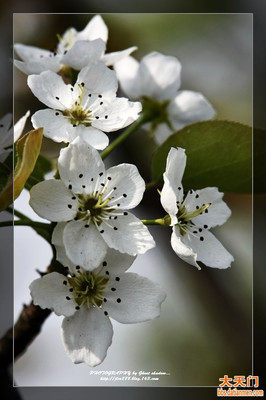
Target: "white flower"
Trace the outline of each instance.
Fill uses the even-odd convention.
[[[107,65],[111,65],[116,62],[132,53],[137,47],[132,47],[122,51],[106,54],[105,53],[107,37],[108,37],[108,29],[101,16],[99,15],[92,18],[82,32],[77,32],[75,28],[71,28],[66,31],[60,39],[57,48],[55,52],[42,49],[33,46],[29,46],[18,43],[14,45],[15,51],[23,61],[15,60],[14,65],[23,72],[27,74],[37,74],[49,70],[57,72],[64,66],[69,66],[77,70],[79,70],[91,63],[101,59]]]
[[[85,270],[79,266],[73,266],[69,260],[66,276],[55,272],[50,273],[32,282],[30,288],[34,304],[53,310],[56,314],[65,316],[62,323],[62,333],[63,343],[67,353],[74,363],[80,363],[84,362],[93,367],[104,361],[108,348],[112,344],[113,329],[109,316],[121,323],[129,324],[143,322],[160,316],[160,306],[166,296],[159,286],[150,280],[137,274],[125,272],[134,261],[134,257],[109,249],[105,259],[98,268],[90,272]],[[57,239],[62,242],[62,232]]]
[[[11,126],[12,120],[12,114],[9,113],[0,119],[0,162],[2,162],[12,150],[11,146],[12,146],[13,142],[16,142],[20,136],[24,128],[27,119],[30,113],[28,110],[27,112],[24,116],[20,118],[14,126],[15,127]]]
[[[51,71],[47,71],[43,72],[39,75],[30,75],[28,78],[28,85],[36,97],[42,102],[51,108],[37,111],[32,117],[32,123],[35,128],[44,127],[44,135],[57,142],[72,142],[75,138],[79,136],[90,145],[100,150],[104,149],[108,144],[109,140],[106,134],[101,131],[112,132],[127,126],[137,119],[142,108],[141,103],[137,102],[130,102],[125,98],[116,98],[117,84],[116,74],[107,67],[100,61],[82,69],[79,74],[75,85],[65,84],[60,76]]]
[[[185,150],[181,148],[171,148],[167,158],[166,170],[163,176],[164,180],[164,185],[161,194],[161,204],[169,215],[171,219],[171,226],[173,226],[173,230],[171,238],[171,244],[173,249],[180,258],[200,269],[197,263],[199,260],[209,267],[224,268],[228,268],[233,260],[232,256],[222,245],[209,230],[211,227],[224,224],[231,214],[230,210],[226,204],[222,199],[224,193],[220,193],[216,187],[209,187],[199,190],[191,190],[184,196],[183,188],[181,182],[186,163],[186,159]]]
[[[178,91],[181,81],[181,64],[175,57],[167,56],[157,52],[152,52],[144,57],[139,64],[133,57],[127,57],[115,64],[115,69],[118,79],[125,94],[131,99],[142,99],[144,107],[151,107],[157,110],[158,116],[147,128],[152,130],[157,143],[160,144],[168,138],[174,131],[178,130],[191,123],[210,119],[214,117],[215,112],[212,106],[201,93],[187,90]]]
[[[81,139],[77,138],[74,143],[61,150],[58,162],[58,168],[61,179],[44,181],[34,186],[31,191],[30,204],[37,214],[51,221],[60,222],[66,222],[63,231],[63,241],[67,255],[73,262],[77,263],[86,269],[96,268],[105,256],[108,247],[133,255],[144,253],[155,245],[154,241],[148,230],[137,217],[127,211],[137,206],[142,199],[145,188],[145,184],[136,167],[131,164],[122,164],[110,168],[106,171],[102,160],[98,152],[84,143]]]

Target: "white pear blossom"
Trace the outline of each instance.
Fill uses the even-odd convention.
[[[145,128],[151,130],[157,143],[160,144],[166,140],[174,131],[178,130],[191,123],[199,121],[208,120],[214,117],[215,112],[212,106],[201,93],[188,90],[178,90],[181,83],[181,65],[177,58],[172,56],[166,56],[157,52],[152,52],[145,56],[140,62],[136,61],[133,57],[129,56],[117,62],[114,66],[121,87],[126,95],[131,99],[141,99],[144,106],[152,108],[157,111],[157,117],[152,123],[147,125]]]
[[[136,217],[126,210],[136,207],[142,199],[145,188],[145,184],[135,165],[124,163],[105,170],[104,164],[98,152],[93,148],[89,146],[78,137],[72,144],[61,150],[58,162],[60,180],[53,179],[39,183],[32,188],[30,194],[30,204],[38,215],[51,221],[60,222],[65,222],[63,233],[63,240],[66,253],[69,259],[87,269],[96,268],[105,256],[108,247],[113,248],[123,253],[134,255],[143,253],[155,246],[154,240],[145,225]]]
[[[79,70],[91,63],[101,59],[107,65],[111,65],[130,54],[137,49],[135,46],[121,51],[105,54],[107,38],[108,38],[108,29],[101,16],[96,14],[89,22],[85,28],[78,33],[75,28],[69,28],[62,36],[59,36],[59,42],[55,51],[50,51],[31,46],[25,45],[18,43],[13,46],[21,61],[17,60],[14,61],[15,66],[23,72],[27,74],[38,74],[44,71],[50,70],[56,72],[65,66],[71,67],[77,70]]]
[[[103,262],[94,271],[88,271],[79,266],[72,264],[65,254],[63,258],[67,263],[66,276],[54,271],[32,282],[30,288],[34,304],[53,310],[55,314],[64,316],[61,329],[63,342],[66,352],[74,363],[85,363],[92,367],[102,363],[106,356],[107,351],[112,342],[113,330],[110,318],[125,324],[139,323],[159,317],[161,304],[165,299],[166,295],[158,285],[150,280],[135,273],[125,272],[131,265],[135,258],[131,256],[109,249]],[[62,230],[60,228],[56,234],[58,246],[63,246]]]
[[[140,102],[130,102],[125,98],[117,98],[116,93],[118,84],[115,72],[111,70],[100,61],[82,69],[79,74],[75,85],[65,84],[62,77],[51,71],[47,71],[43,72],[39,75],[30,75],[28,78],[28,84],[35,96],[50,109],[38,110],[32,117],[32,123],[35,128],[43,127],[43,134],[48,137],[57,142],[72,142],[75,138],[79,136],[87,143],[97,149],[102,150],[108,145],[109,141],[107,135],[103,132],[112,132],[128,126],[138,118],[142,107]]]
[[[209,187],[198,190],[190,190],[184,195],[183,187],[181,183],[186,163],[186,157],[185,150],[181,148],[171,148],[167,158],[166,170],[163,176],[164,184],[161,194],[161,204],[169,215],[173,229],[171,239],[171,244],[173,249],[180,258],[199,269],[198,260],[210,267],[221,268],[225,268],[229,267],[234,258],[222,245],[208,229],[223,224],[231,216],[231,211],[222,199],[224,193],[220,193],[216,187]]]
[[[12,150],[12,144],[17,141],[21,134],[24,128],[27,119],[30,113],[28,110],[25,115],[19,119],[13,128],[12,121],[12,114],[10,113],[6,114],[5,116],[0,119],[0,162],[2,162]]]

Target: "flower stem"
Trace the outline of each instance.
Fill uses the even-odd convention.
[[[165,216],[165,217],[157,219],[150,220],[146,220],[144,219],[140,221],[145,225],[157,225],[166,226],[170,226],[171,220],[170,216],[168,215]]]
[[[153,117],[152,113],[147,112],[142,114],[141,114],[138,120],[137,120],[127,129],[110,144],[101,154],[102,159],[104,159],[119,145],[124,141],[142,125],[147,122],[151,121]]]
[[[32,220],[25,215],[19,211],[15,209],[14,209],[11,207],[7,207],[6,211],[7,211],[13,215],[21,219],[30,221]]]
[[[52,225],[50,224],[39,222],[33,221],[29,219],[20,219],[22,220],[8,221],[4,221],[0,223],[0,227],[15,226],[29,226],[31,227],[50,244],[51,243]]]

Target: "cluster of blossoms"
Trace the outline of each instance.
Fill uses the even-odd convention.
[[[139,63],[130,56],[135,47],[104,55],[108,33],[106,25],[99,15],[91,20],[83,31],[78,32],[72,27],[61,38],[55,53],[21,44],[15,44],[15,49],[22,61],[15,60],[15,65],[28,76],[28,85],[36,97],[49,108],[35,112],[31,120],[34,128],[42,127],[45,136],[57,142],[67,143],[67,147],[61,149],[58,161],[57,179],[45,180],[32,187],[30,195],[30,205],[39,216],[57,223],[52,236],[52,243],[56,250],[56,258],[65,268],[65,272],[51,272],[36,280],[30,285],[31,295],[35,304],[52,310],[58,315],[63,315],[62,332],[64,346],[72,361],[76,363],[84,362],[93,367],[102,362],[112,341],[113,330],[109,317],[123,323],[137,323],[156,318],[160,315],[160,307],[166,296],[163,290],[155,283],[148,279],[127,271],[137,256],[153,248],[155,243],[147,227],[130,211],[141,202],[145,189],[145,183],[135,165],[125,163],[106,169],[99,150],[104,150],[109,145],[108,133],[127,127],[139,118],[141,111],[151,110],[154,117],[145,127],[153,132],[158,144],[175,131],[192,122],[211,119],[216,113],[202,94],[189,91],[179,91],[181,66],[176,58],[153,52],[148,55]],[[169,151],[160,202],[167,213],[163,220],[165,225],[173,227],[171,243],[174,250],[180,258],[199,268],[198,260],[211,267],[228,268],[234,259],[208,229],[223,224],[231,214],[217,188],[208,188],[184,193],[181,182],[186,162],[185,150],[173,148]],[[132,100],[117,97],[118,81],[124,93]],[[79,71],[76,81],[70,83],[71,69]]]

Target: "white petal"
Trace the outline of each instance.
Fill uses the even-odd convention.
[[[89,40],[91,41],[99,38],[106,42],[108,37],[108,29],[104,21],[100,15],[96,15],[96,16],[92,18],[84,29],[77,34],[76,40]]]
[[[139,77],[138,79],[139,64],[133,57],[129,56],[115,63],[114,68],[116,72],[119,83],[124,93],[131,99],[138,99],[142,94],[140,82]]]
[[[214,187],[208,187],[188,194],[184,203],[186,206],[187,211],[194,211],[198,205],[199,208],[204,204],[212,203],[207,209],[200,215],[192,219],[192,222],[197,226],[203,228],[208,229],[215,226],[224,224],[231,215],[231,211],[224,201],[222,199],[223,193],[219,192],[218,188]]]
[[[112,342],[113,330],[112,325],[109,318],[104,315],[103,311],[97,308],[90,308],[89,310],[82,308],[71,317],[64,319],[62,325],[62,335],[64,346],[68,355],[74,363],[80,363],[84,362],[90,366],[93,367],[101,363],[106,356],[107,351]]]
[[[29,61],[41,59],[54,54],[50,51],[33,46],[24,45],[19,43],[15,43],[17,44],[14,44],[14,49],[15,51],[23,61]]]
[[[137,50],[137,48],[138,47],[134,46],[127,49],[120,51],[109,53],[104,55],[101,59],[107,66],[109,66],[113,65],[119,61],[130,55],[132,52]]]
[[[107,311],[110,317],[122,323],[139,323],[159,317],[160,313],[160,305],[165,300],[166,296],[161,287],[147,278],[142,277],[134,273],[126,273],[119,276],[120,280],[109,281],[106,290],[105,296],[107,301],[103,303],[103,309]]]
[[[60,176],[65,185],[73,190],[74,193],[92,193],[97,186],[97,182],[100,176],[103,182],[105,179],[105,169],[104,164],[98,152],[93,148],[89,146],[79,138],[77,138],[68,147],[61,150],[58,161],[58,165]]]
[[[43,181],[33,186],[30,192],[30,199],[29,203],[36,213],[43,218],[53,221],[57,222],[66,221],[72,220],[76,215],[78,208],[78,202],[77,198],[73,199],[73,194],[64,184],[61,180],[52,179],[52,180]]]
[[[16,142],[22,133],[23,130],[25,126],[26,122],[27,119],[30,114],[30,111],[27,111],[25,115],[18,120],[14,126],[14,142]]]
[[[55,246],[56,252],[56,258],[63,266],[67,267],[72,271],[74,271],[74,267],[78,264],[72,262],[67,256],[63,242],[63,232],[66,225],[66,224],[67,223],[63,222],[61,223],[57,223],[56,227],[54,229],[51,242]]]
[[[200,270],[201,269],[197,263],[196,261],[197,259],[197,255],[195,251],[188,245],[184,243],[183,242],[183,238],[180,234],[180,232],[178,226],[173,226],[173,231],[171,237],[171,245],[176,254],[183,260],[188,263],[195,266]]]
[[[180,91],[177,95],[171,102],[168,107],[168,111],[170,118],[171,122],[176,130],[181,128],[180,124],[181,122],[184,126],[191,123],[199,121],[209,120],[215,116],[215,111],[211,105],[201,93],[190,91]]]
[[[70,141],[69,136],[67,129],[69,122],[67,118],[59,111],[54,110],[50,109],[38,110],[32,117],[31,120],[33,125],[35,129],[43,126],[43,135],[51,139],[56,142],[66,142],[66,143]]]
[[[175,132],[171,129],[169,127],[166,123],[159,123],[161,124],[157,125],[154,131],[153,136],[157,144],[160,145],[170,136]]]
[[[102,39],[97,39],[92,41],[84,40],[80,40],[76,41],[72,47],[62,58],[62,63],[75,69],[80,70],[85,67],[90,63],[97,61],[101,58],[105,51],[105,43]]]
[[[142,94],[159,100],[168,100],[174,97],[180,85],[181,63],[174,57],[170,56],[166,56],[160,53],[156,52],[152,52],[143,58],[140,63],[138,78],[140,79],[141,90]]]
[[[35,305],[39,305],[43,309],[47,308],[54,311],[58,315],[70,316],[74,314],[76,310],[74,309],[77,305],[73,297],[71,298],[70,286],[65,276],[56,272],[52,272],[38,279],[33,281],[30,286],[30,290],[33,301]],[[66,299],[69,298],[70,300]]]
[[[106,255],[102,263],[99,268],[99,273],[100,271],[102,275],[103,274],[107,271],[108,271],[110,276],[116,277],[119,274],[123,273],[131,266],[134,261],[136,257],[137,256],[132,256],[125,253],[120,253],[119,251],[109,248],[108,249]]]
[[[205,231],[200,234],[204,239],[203,241],[199,239],[199,237],[187,234],[183,236],[182,240],[184,244],[191,247],[197,254],[197,260],[202,262],[206,265],[210,267],[223,269],[229,267],[234,260],[233,256],[231,255],[215,237],[210,231]]]
[[[92,125],[97,128],[106,132],[110,132],[118,130],[123,128],[129,125],[135,121],[139,118],[139,114],[142,110],[142,106],[140,102],[131,102],[124,98],[115,98],[109,105],[99,110],[97,114],[100,118],[93,120]]]
[[[166,168],[164,175],[163,173],[164,185],[161,194],[161,203],[163,207],[168,213],[172,219],[172,224],[176,224],[176,215],[178,210],[178,206],[177,202],[182,202],[183,198],[183,192],[182,179],[186,164],[186,157],[185,150],[181,148],[171,148],[169,152],[167,157]]]
[[[53,52],[38,48],[33,46],[29,46],[17,43],[13,46],[16,52],[23,61],[14,60],[15,66],[23,72],[29,75],[32,74],[38,74],[46,70],[51,70],[55,72],[60,71],[60,63],[61,57],[53,54]]]
[[[84,86],[87,91],[94,94],[108,94],[112,95],[112,94],[116,93],[118,84],[116,76],[114,71],[110,70],[102,61],[98,61],[83,68],[78,75],[77,84],[84,83]]]
[[[69,141],[72,142],[76,139],[74,138],[80,137],[84,142],[98,150],[102,150],[106,148],[107,147],[109,143],[109,139],[107,135],[100,130],[93,127],[92,126],[88,127],[81,125],[74,127],[70,124],[68,124],[67,130],[69,137]]]
[[[38,75],[30,75],[28,78],[28,85],[32,91],[35,96],[42,102],[49,107],[52,108],[63,111],[64,110],[71,107],[72,103],[72,98],[70,89],[72,85],[66,85],[63,80],[62,77],[51,71],[45,71]]]
[[[85,227],[86,223],[85,221],[71,221],[65,226],[63,233],[63,241],[67,256],[74,263],[83,267],[87,270],[92,270],[98,267],[103,260],[106,254],[107,249],[107,245],[101,236],[97,228],[91,223],[89,227]]]
[[[21,61],[17,60],[14,60],[14,65],[20,70],[24,73],[28,75],[36,74],[40,74],[41,72],[51,70],[49,71],[57,72],[60,70],[61,66],[61,60],[62,59],[57,56],[52,56],[51,58],[49,57],[44,58],[40,60],[34,60],[26,62]]]
[[[127,253],[131,255],[142,254],[156,245],[153,239],[146,226],[142,224],[142,222],[132,214],[126,212],[126,215],[118,216],[116,220],[111,219],[107,222],[103,220],[101,227],[103,231],[102,235],[108,246],[121,252],[122,253]]]
[[[129,164],[124,163],[114,167],[109,168],[106,172],[106,175],[108,184],[106,192],[104,196],[103,200],[107,199],[109,196],[113,199],[107,205],[111,207],[119,202],[121,209],[130,209],[136,207],[140,202],[142,200],[145,189],[145,183],[140,175],[138,170],[135,165]],[[117,188],[114,190],[112,189]]]

